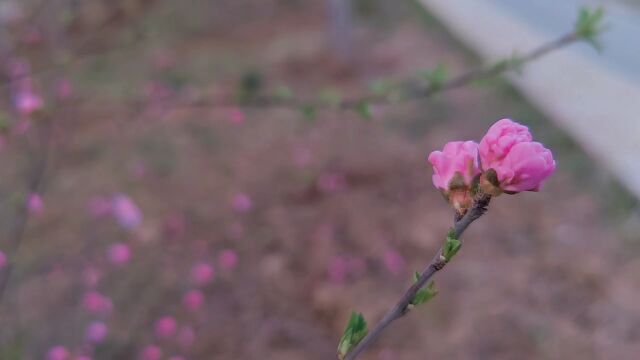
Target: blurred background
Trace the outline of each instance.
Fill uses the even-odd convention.
[[[282,359],[332,359],[350,312],[356,308],[374,325],[409,285],[414,270],[422,269],[441,244],[452,219],[451,210],[433,186],[426,155],[451,140],[480,139],[492,122],[507,116],[529,126],[537,139],[553,150],[559,169],[540,192],[497,197],[486,214],[465,233],[466,244],[452,265],[435,278],[439,296],[393,325],[362,359],[636,359],[640,351],[640,211],[638,91],[637,38],[638,2],[606,1],[609,31],[604,37],[601,57],[587,44],[574,44],[525,67],[522,73],[475,82],[466,87],[416,101],[371,106],[369,120],[352,111],[299,109],[293,107],[236,105],[248,91],[331,101],[363,95],[430,69],[445,67],[451,77],[496,59],[529,50],[572,29],[581,2],[455,1],[311,0],[1,0],[0,5],[0,339],[0,359]]]

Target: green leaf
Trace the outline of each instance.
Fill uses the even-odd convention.
[[[603,23],[605,12],[603,8],[599,7],[594,10],[592,10],[586,7],[582,7],[579,11],[578,17],[574,27],[574,32],[578,37],[583,39],[594,47],[597,51],[601,51],[602,47],[598,39],[598,37],[602,32],[606,30],[606,26]]]
[[[427,286],[420,289],[411,301],[409,305],[410,308],[427,302],[437,295],[438,291],[435,288],[435,284],[432,280]],[[420,277],[420,273],[416,270],[413,275],[413,283],[416,283]]]
[[[450,230],[446,238],[445,243],[442,250],[442,255],[445,259],[446,262],[449,262],[457,253],[461,247],[462,243],[457,239],[455,238],[453,229]]]
[[[422,71],[421,75],[427,82],[430,88],[437,90],[441,89],[446,81],[448,74],[447,69],[445,65],[441,63],[432,70]]]
[[[365,101],[360,101],[356,106],[356,110],[359,115],[364,119],[366,120],[370,120],[372,116],[371,108],[369,102]]]
[[[368,333],[367,324],[364,318],[361,313],[352,312],[348,323],[343,335],[340,340],[338,347],[338,355],[340,359],[343,359],[351,349],[357,345]]]
[[[306,120],[311,121],[315,120],[316,114],[316,108],[312,105],[304,105],[300,107],[300,110],[303,116]]]

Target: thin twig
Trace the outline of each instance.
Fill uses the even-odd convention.
[[[409,86],[404,89],[400,88],[397,90],[406,90],[400,99],[392,99],[387,95],[370,94],[335,102],[302,99],[290,97],[286,98],[269,95],[256,95],[245,101],[239,102],[231,96],[216,98],[210,98],[188,101],[174,105],[175,108],[221,108],[238,106],[248,108],[294,108],[309,107],[320,109],[352,110],[360,107],[364,103],[378,105],[383,105],[400,101],[410,101],[424,99],[446,91],[462,87],[476,81],[494,77],[508,71],[517,70],[526,64],[559,49],[583,39],[573,31],[554,40],[544,44],[520,56],[513,57],[511,63],[486,65],[466,72],[443,83],[435,85]],[[132,103],[132,106],[140,108],[141,102]]]
[[[442,250],[441,248],[423,271],[418,279],[402,296],[395,306],[393,306],[383,318],[368,334],[361,342],[346,355],[345,360],[353,360],[373,343],[390,324],[407,313],[409,309],[409,305],[419,291],[431,278],[435,273],[443,269],[446,264],[442,257]],[[485,213],[489,204],[491,197],[487,195],[479,195],[473,205],[462,218],[453,225],[454,237],[458,239],[472,222],[476,220]]]

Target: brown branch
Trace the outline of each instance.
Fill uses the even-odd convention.
[[[353,360],[373,343],[392,322],[405,315],[409,309],[409,305],[421,288],[432,278],[434,274],[443,269],[446,263],[442,255],[442,247],[423,271],[418,279],[402,296],[395,306],[393,306],[383,318],[362,340],[346,356],[343,360]],[[476,198],[473,205],[459,221],[455,222],[453,230],[455,239],[458,239],[472,222],[476,220],[485,213],[491,199],[490,195],[481,195]]]

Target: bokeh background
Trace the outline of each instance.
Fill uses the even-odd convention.
[[[269,0],[63,0],[1,1],[2,132],[0,142],[0,243],[3,286],[0,301],[0,359],[17,359],[188,359],[332,359],[350,312],[356,308],[373,325],[409,285],[412,272],[423,267],[439,247],[452,220],[451,210],[433,185],[426,155],[451,140],[479,139],[494,121],[508,116],[530,127],[535,137],[554,151],[559,169],[540,192],[498,197],[488,213],[465,233],[466,244],[453,263],[435,279],[440,295],[393,325],[362,359],[636,359],[640,351],[640,278],[638,201],[603,167],[502,78],[483,81],[429,99],[374,107],[369,121],[350,111],[322,110],[312,120],[294,108],[247,108],[212,104],[206,99],[233,98],[243,81],[266,92],[291,92],[301,98],[358,96],[385,79],[413,78],[422,70],[445,64],[449,74],[459,74],[483,63],[422,6],[414,1],[354,0],[349,14],[335,1]]]

